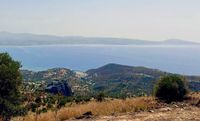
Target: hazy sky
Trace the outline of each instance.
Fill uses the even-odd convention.
[[[81,35],[79,36],[119,37],[143,39],[152,40],[163,40],[171,38],[176,38],[190,40],[200,41],[200,0],[0,0],[0,31],[4,31],[22,33],[52,34],[55,35],[68,35],[72,36]]]

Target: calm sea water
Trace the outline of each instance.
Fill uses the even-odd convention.
[[[144,66],[163,70],[175,73],[185,74],[200,75],[200,46],[181,46],[177,47],[173,46],[133,46],[99,45],[56,45],[52,46],[37,46],[15,47],[0,47],[0,52],[8,52],[17,60],[22,61],[23,69],[38,70],[43,70],[56,67],[64,67],[69,68],[75,70],[79,70],[84,71],[88,69],[95,68],[102,66],[109,63],[115,63],[134,66]]]

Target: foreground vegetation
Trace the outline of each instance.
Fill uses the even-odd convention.
[[[200,107],[200,93],[190,93],[184,98],[183,102],[177,102],[165,103],[153,97],[145,97],[129,98],[125,100],[123,99],[111,99],[107,98],[107,99],[101,102],[93,100],[93,101],[78,103],[80,104],[74,103],[68,103],[67,105],[56,112],[54,111],[49,111],[45,113],[41,113],[38,117],[37,121],[63,121],[71,119],[73,120],[84,119],[88,119],[88,118],[93,120],[97,118],[100,118],[104,116],[111,117],[117,117],[121,115],[125,115],[124,119],[128,118],[132,119],[135,117],[128,117],[129,113],[133,114],[137,114],[139,115],[141,113],[148,117],[148,115],[156,115],[158,112],[159,114],[163,112],[172,111],[172,109],[184,112],[184,110],[189,111],[197,111],[198,107]],[[35,113],[29,112],[28,116],[23,117],[19,117],[13,118],[13,121],[36,121],[36,115]],[[193,112],[196,114],[200,113],[200,112]],[[167,119],[167,116],[162,118]],[[190,118],[190,115],[189,117],[187,116],[186,118]],[[155,119],[156,121],[156,116]]]
[[[155,86],[154,90],[154,94],[158,99],[163,100],[166,102],[178,101],[182,101],[187,93],[188,93],[188,87],[187,82],[185,78],[174,75],[170,75],[172,76],[167,76],[163,77],[159,80]]]
[[[20,90],[22,82],[22,77],[19,69],[21,66],[21,64],[17,61],[13,60],[9,55],[8,53],[0,53],[0,115],[4,121],[8,121],[12,118],[11,117],[19,115],[24,115],[26,112],[24,107],[23,109]]]
[[[91,95],[77,95],[69,97],[63,95],[62,92],[58,92],[55,94],[51,94],[42,90],[33,90],[29,88],[25,88],[22,83],[22,77],[20,71],[21,66],[19,62],[14,60],[6,53],[1,53],[0,56],[0,110],[0,121],[10,121],[11,119],[14,121],[62,121],[73,118],[77,119],[81,119],[85,117],[96,116],[109,115],[113,115],[121,113],[144,111],[159,108],[157,107],[163,104],[160,102],[165,102],[170,103],[174,101],[184,101],[185,99],[190,100],[189,104],[199,106],[200,104],[200,99],[193,96],[186,96],[188,90],[188,86],[186,82],[185,78],[181,77],[177,75],[172,75],[172,74],[165,76],[158,81],[155,85],[155,89],[154,91],[155,97],[150,97],[146,96],[133,98],[133,97],[126,95],[121,95],[121,99],[113,98],[106,96],[103,92],[99,93],[91,93]]]
[[[120,113],[132,112],[143,111],[155,108],[156,106],[156,101],[154,98],[150,97],[143,97],[139,98],[133,98],[124,100],[120,99],[116,99],[110,100],[112,99],[107,99],[107,100],[102,102],[96,101],[91,101],[87,103],[81,104],[79,104],[73,103],[68,106],[62,108],[58,111],[57,112],[53,111],[49,111],[46,113],[40,114],[38,117],[38,121],[61,121],[66,120],[72,118],[80,118],[84,113],[91,112],[91,114],[95,116],[108,115],[112,115]],[[22,120],[29,121],[35,121],[35,113],[28,113],[30,114],[24,117],[19,117],[12,120],[16,121]]]

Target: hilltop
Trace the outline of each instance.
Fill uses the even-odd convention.
[[[94,82],[93,89],[97,91],[102,91],[106,93],[106,94],[118,96],[121,95],[134,94],[139,95],[148,94],[152,94],[153,89],[153,85],[157,82],[158,79],[166,75],[171,75],[172,73],[167,72],[156,69],[154,69],[143,67],[139,67],[129,66],[117,64],[108,64],[106,65],[96,69],[92,69],[85,72],[88,74],[87,79],[91,80]],[[189,86],[191,90],[195,91],[199,91],[200,89],[200,78],[199,76],[195,76],[179,75],[181,76],[185,76],[186,78],[189,82]]]

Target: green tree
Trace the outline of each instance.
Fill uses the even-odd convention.
[[[21,101],[20,100],[20,89],[22,82],[22,78],[19,68],[20,70],[21,64],[17,61],[13,60],[8,53],[0,53],[0,117],[2,117],[4,121],[8,121],[12,118],[11,117],[19,115],[23,115],[25,111],[20,105]]]
[[[166,76],[160,79],[156,85],[155,86],[154,91],[154,95],[159,99],[163,100],[167,102],[176,101],[182,101],[188,90],[188,86],[185,79],[180,77],[176,75],[169,75],[171,76]]]

